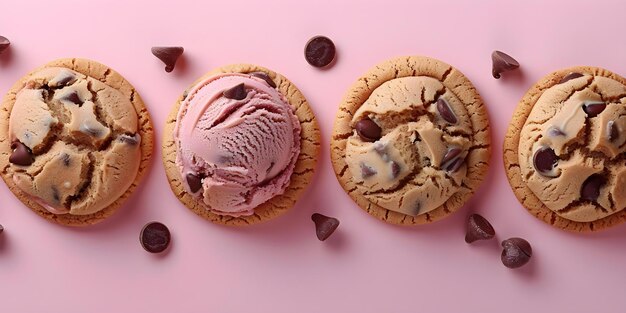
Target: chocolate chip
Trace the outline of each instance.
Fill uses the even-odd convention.
[[[244,83],[241,83],[229,89],[223,91],[223,96],[229,99],[240,100],[242,100],[246,98],[247,94]]]
[[[441,164],[445,164],[457,157],[461,154],[462,150],[458,147],[451,147],[450,149],[449,147],[443,158],[441,162]]]
[[[360,165],[362,177],[365,178],[367,178],[377,174],[377,171],[373,168],[369,166],[364,163],[361,163]]]
[[[136,134],[132,136],[126,135],[122,135],[119,137],[118,138],[119,141],[125,143],[129,145],[137,145],[139,142],[141,137],[137,134]]]
[[[606,106],[606,103],[602,102],[584,102],[583,107],[584,112],[590,117],[594,117],[601,113],[601,112],[605,110]]]
[[[443,119],[451,124],[456,124],[457,122],[457,118],[455,114],[447,101],[440,97],[437,101],[437,109],[439,113]]]
[[[467,229],[465,240],[466,243],[471,243],[478,240],[485,240],[493,238],[495,235],[495,231],[491,224],[482,216],[478,214],[471,214],[468,220]]]
[[[502,263],[507,267],[511,269],[518,268],[526,264],[530,260],[532,253],[532,249],[530,244],[525,240],[521,238],[514,237],[503,241],[502,244],[503,250],[501,256]]]
[[[559,84],[561,84],[573,79],[578,78],[584,76],[583,74],[575,72],[570,72],[570,73],[563,77],[559,82]]]
[[[0,232],[1,234],[4,230],[4,228],[1,224],[0,226]]]
[[[400,166],[397,162],[393,161],[392,161],[390,165],[391,167],[392,178],[394,179],[397,178],[401,170]]]
[[[381,138],[382,133],[382,129],[373,121],[369,118],[366,117],[356,123],[355,128],[357,132],[361,139],[367,142],[374,142]]]
[[[551,172],[557,164],[559,159],[552,148],[545,146],[536,151],[533,157],[533,163],[535,168],[541,175],[546,176],[551,176]]]
[[[183,47],[152,47],[151,50],[152,54],[158,58],[166,65],[165,70],[167,73],[172,72],[175,67],[176,63],[178,59],[182,54],[184,50]]]
[[[599,174],[593,174],[586,179],[583,183],[581,187],[581,199],[585,200],[594,201],[598,199],[600,193],[600,189],[606,184],[607,180],[603,175]]]
[[[78,105],[82,105],[83,103],[78,94],[76,91],[71,91],[73,92],[68,93],[61,98],[61,100],[63,100],[71,102]]]
[[[263,72],[252,72],[248,74],[250,75],[261,79],[263,79],[270,87],[275,88],[277,87],[276,83],[269,77],[269,75]]]
[[[386,145],[380,142],[376,142],[373,147],[374,151],[376,151],[379,155],[383,156],[387,154],[386,147]]]
[[[548,130],[548,135],[552,137],[565,136],[566,134],[559,128],[555,126],[551,126]]]
[[[21,142],[17,141],[11,144],[11,148],[13,151],[9,158],[9,162],[17,165],[24,166],[28,166],[32,164],[34,160],[31,150]]]
[[[147,252],[154,253],[159,253],[164,251],[169,245],[171,239],[171,235],[169,229],[163,224],[159,222],[150,222],[145,225],[142,229],[140,235],[140,242],[142,246]]]
[[[617,140],[619,137],[619,130],[617,124],[616,125],[615,121],[609,121],[607,124],[607,140],[608,138],[609,142],[613,142]]]
[[[10,46],[10,42],[6,37],[0,36],[0,54],[4,51]]]
[[[340,223],[338,219],[331,217],[326,216],[318,213],[314,213],[311,218],[315,224],[317,237],[320,241],[324,241],[332,235],[335,230],[336,230]]]
[[[416,202],[414,206],[413,207],[412,216],[417,216],[420,212],[421,208],[421,204],[420,202]]]
[[[315,67],[324,67],[330,64],[335,58],[336,53],[336,49],[334,43],[328,38],[324,36],[315,36],[308,41],[305,47],[305,51],[304,52],[306,61],[311,65]]]
[[[196,193],[198,191],[202,188],[202,177],[195,175],[189,172],[186,176],[187,183],[192,193]]]
[[[270,172],[273,168],[275,166],[275,162],[271,162],[269,166],[266,171],[266,175],[270,173]]]
[[[68,85],[74,82],[76,77],[73,73],[66,71],[62,71],[48,83],[50,84],[49,85],[53,87],[60,87]]]
[[[444,169],[446,172],[453,173],[457,172],[463,164],[464,162],[464,158],[462,158],[458,157],[444,167]]]
[[[64,166],[68,167],[70,165],[71,161],[69,154],[65,153],[61,154],[61,156]]]
[[[499,79],[502,73],[508,71],[513,70],[519,68],[519,63],[514,58],[503,52],[495,50],[492,54],[492,74],[494,78]]]
[[[91,135],[93,137],[99,137],[100,133],[100,130],[93,128],[87,125],[81,125],[80,128],[80,130],[84,133]]]

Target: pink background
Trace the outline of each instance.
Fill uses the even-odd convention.
[[[625,4],[618,1],[450,1],[383,1],[376,5],[362,1],[300,1],[296,5],[269,0],[246,4],[242,1],[116,1],[69,1],[61,2],[4,1],[1,7],[0,33],[12,41],[11,51],[0,56],[0,91],[4,94],[17,79],[35,67],[58,57],[86,57],[105,63],[123,74],[137,89],[150,110],[160,142],[165,117],[177,96],[195,79],[213,67],[236,62],[253,62],[283,73],[304,92],[316,114],[324,137],[317,175],[298,205],[289,214],[263,225],[239,229],[216,226],[200,218],[183,207],[168,189],[159,149],[155,151],[154,163],[145,181],[118,215],[94,227],[78,229],[52,225],[29,211],[0,183],[0,223],[6,227],[0,242],[0,310],[8,312],[426,312],[624,312],[626,279],[626,224],[597,234],[577,235],[554,229],[528,214],[516,200],[506,180],[500,154],[504,132],[517,102],[534,81],[552,70],[575,65],[596,65],[626,75]],[[344,92],[366,69],[385,59],[410,53],[436,57],[457,67],[473,81],[490,110],[494,151],[489,176],[475,198],[462,211],[443,221],[423,227],[396,227],[380,222],[360,210],[339,187],[330,166],[328,146],[335,113]],[[337,64],[323,72],[307,65],[303,57],[303,44],[317,33],[332,37],[339,51]],[[174,240],[167,255],[149,255],[139,245],[138,234],[145,221],[160,220],[170,227]],[[521,236],[532,242],[534,254],[530,264],[519,270],[510,270],[501,265],[499,241],[512,236]],[[496,229],[498,240],[470,246],[464,243],[465,219],[473,211],[488,217]],[[495,81],[491,76],[490,52],[497,48],[519,59],[523,70]],[[149,53],[151,45],[182,45],[185,49],[184,59],[173,73],[166,74],[161,63]],[[327,242],[317,241],[310,215],[315,211],[338,217],[342,224]]]

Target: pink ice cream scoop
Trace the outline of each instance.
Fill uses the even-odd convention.
[[[176,163],[180,170],[186,190],[196,197],[209,210],[217,214],[234,216],[251,215],[256,207],[275,196],[283,193],[289,184],[300,150],[300,124],[286,98],[266,80],[249,74],[230,73],[211,77],[195,85],[181,105],[173,134],[177,149]]]

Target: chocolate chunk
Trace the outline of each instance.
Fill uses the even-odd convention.
[[[533,163],[535,168],[541,175],[545,176],[549,176],[554,168],[557,164],[559,159],[555,153],[550,147],[544,146],[536,151],[533,157]]]
[[[449,147],[441,162],[441,164],[445,164],[457,157],[461,154],[462,150],[458,147]]]
[[[393,161],[390,163],[392,176],[393,179],[397,178],[401,170],[400,166],[397,162]]]
[[[519,68],[519,63],[514,58],[503,52],[495,50],[492,54],[492,74],[494,78],[499,79],[502,73],[508,71],[513,70]]]
[[[34,162],[34,158],[31,151],[27,146],[20,142],[16,141],[11,144],[11,148],[13,151],[9,158],[9,162],[17,165],[24,166],[29,166]]]
[[[465,240],[466,243],[471,243],[478,240],[485,240],[493,238],[495,235],[495,231],[491,224],[482,216],[478,214],[471,214],[468,220],[467,229]]]
[[[377,171],[373,168],[369,166],[364,163],[360,163],[361,171],[362,176],[364,179],[372,176],[377,174]]]
[[[530,244],[525,239],[519,238],[514,237],[503,241],[502,244],[503,250],[501,256],[502,263],[507,267],[512,269],[521,267],[526,264],[530,260],[532,253],[532,249]]]
[[[455,114],[447,101],[440,97],[437,101],[437,109],[442,118],[446,121],[451,124],[456,124],[457,122],[457,118]]]
[[[613,142],[617,140],[619,137],[619,130],[617,124],[614,122],[616,121],[609,121],[607,124],[607,138],[609,142]]]
[[[559,84],[561,84],[573,79],[578,78],[584,76],[583,74],[574,72],[570,72],[570,73],[563,77],[559,82]]]
[[[453,173],[457,172],[463,164],[464,162],[464,158],[462,158],[458,157],[445,166],[444,169],[446,172]]]
[[[275,88],[277,87],[276,83],[271,79],[267,73],[261,72],[250,72],[249,75],[263,79],[270,87]]]
[[[318,213],[314,213],[311,218],[315,224],[317,237],[320,241],[324,241],[332,235],[339,225],[339,220],[335,218],[326,216]]]
[[[586,179],[583,183],[581,187],[581,199],[586,200],[592,201],[596,201],[600,194],[600,189],[606,184],[607,180],[603,175],[599,174],[593,174]]]
[[[71,72],[67,71],[62,71],[48,83],[52,87],[62,87],[70,84],[74,82],[76,79],[75,75]]]
[[[184,50],[183,47],[152,47],[151,50],[152,54],[158,58],[166,65],[165,70],[167,73],[172,72],[175,67],[176,63],[178,59],[182,54]]]
[[[357,132],[361,139],[367,142],[374,142],[381,138],[382,133],[382,129],[373,121],[369,118],[366,117],[356,123],[355,128]]]
[[[64,166],[68,167],[70,165],[71,161],[69,154],[65,153],[61,154],[61,156]]]
[[[335,58],[336,53],[336,49],[334,43],[328,38],[324,36],[315,36],[308,41],[305,47],[305,51],[304,52],[306,61],[311,65],[315,67],[324,67],[330,64]]]
[[[565,136],[566,134],[559,128],[555,126],[551,126],[548,130],[548,135],[552,137]]]
[[[606,103],[602,102],[585,102],[583,105],[583,109],[586,114],[590,117],[594,117],[601,113],[601,112],[605,110],[606,106]]]
[[[186,174],[186,179],[189,187],[192,193],[196,193],[198,191],[202,188],[202,177],[195,175],[191,173]]]
[[[142,246],[147,252],[154,253],[159,253],[164,251],[169,245],[171,239],[171,235],[169,229],[163,224],[159,222],[150,222],[145,225],[142,229],[140,235],[140,242]]]
[[[229,99],[240,100],[242,100],[246,98],[247,94],[244,83],[241,83],[229,89],[223,91],[223,96]]]
[[[10,42],[6,37],[0,36],[0,54],[4,51],[10,46]]]
[[[82,105],[83,103],[78,94],[76,91],[71,91],[73,92],[68,93],[61,98],[61,100],[68,101],[78,105]]]

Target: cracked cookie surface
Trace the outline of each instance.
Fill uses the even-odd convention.
[[[508,130],[504,145],[504,161],[510,184],[521,203],[532,214],[550,224],[563,229],[575,231],[593,231],[621,223],[626,219],[626,159],[623,154],[626,150],[626,85],[625,79],[605,69],[590,67],[575,67],[551,73],[534,85],[520,101]]]
[[[376,66],[363,76],[350,88],[340,106],[333,132],[331,147],[331,158],[335,172],[340,183],[346,191],[361,208],[378,218],[391,223],[408,225],[428,223],[442,218],[459,209],[477,189],[487,172],[490,149],[490,142],[487,112],[478,93],[467,78],[452,66],[428,57],[411,56],[392,59]]]
[[[64,225],[86,225],[96,223],[111,215],[133,191],[146,170],[152,152],[153,140],[152,126],[143,103],[132,86],[116,72],[99,63],[83,59],[61,59],[49,63],[25,76],[9,91],[2,105],[2,120],[0,132],[0,148],[3,178],[13,193],[24,203],[41,216]]]
[[[171,189],[182,203],[198,215],[214,223],[235,226],[247,225],[266,221],[285,213],[292,208],[313,177],[320,144],[320,131],[313,112],[301,92],[289,81],[284,76],[262,67],[250,64],[235,64],[218,68],[206,74],[195,82],[180,96],[167,119],[163,136],[163,161]],[[207,195],[216,190],[214,180],[225,180],[210,170],[203,175],[212,175],[210,180],[198,175],[195,171],[183,179],[181,171],[182,158],[177,161],[178,149],[175,135],[182,105],[187,97],[192,97],[199,83],[230,77],[240,77],[247,81],[246,89],[261,83],[262,87],[256,86],[257,90],[275,89],[286,99],[300,127],[298,137],[300,149],[294,164],[285,166],[285,170],[293,167],[293,172],[288,178],[284,191],[255,206],[249,213],[236,211],[241,206],[236,197],[224,197],[219,201],[234,199],[238,201],[228,201],[226,209],[222,208],[220,212],[208,207],[216,204],[214,200],[207,201]],[[264,164],[249,164],[259,168],[250,168],[246,173],[260,173],[264,175],[251,175],[263,180],[267,169],[267,174],[278,179],[280,175],[274,173],[284,171],[273,167],[274,163]],[[243,156],[247,155],[248,150],[264,148],[244,145],[247,139],[243,136],[237,146]],[[215,164],[221,163],[230,164],[225,158],[215,158]],[[266,152],[259,151],[250,153],[261,154],[258,161],[264,161]],[[248,97],[255,96],[254,92],[249,91]],[[232,94],[230,99],[237,98],[237,94]],[[226,169],[243,167],[240,163],[239,167],[231,166]],[[243,103],[249,100],[242,95]],[[262,192],[264,188],[252,188]],[[267,109],[275,110],[269,106],[263,105]],[[249,74],[262,71],[264,74]],[[233,180],[227,180],[228,184],[233,184]],[[228,185],[220,182],[219,187]],[[250,183],[255,184],[254,179],[250,179]],[[210,145],[208,138],[205,144]],[[279,116],[272,116],[273,120]],[[241,185],[247,185],[241,181]]]

